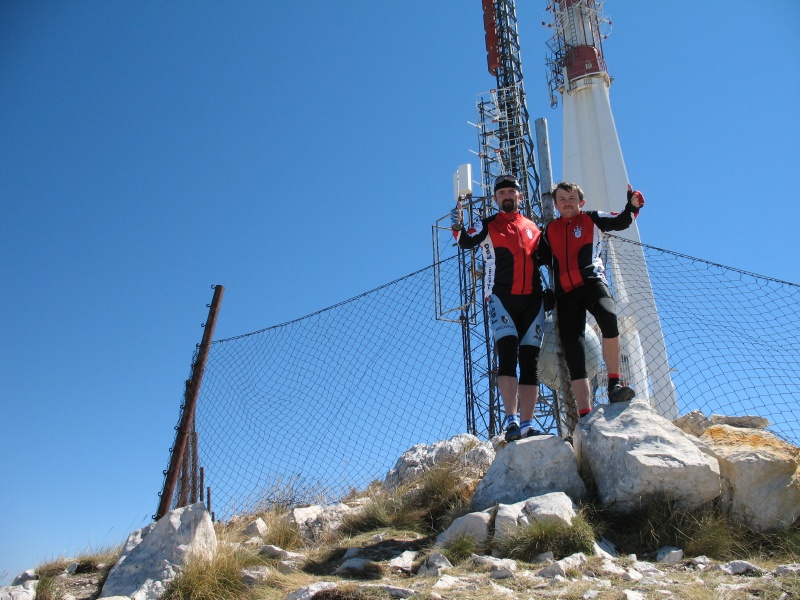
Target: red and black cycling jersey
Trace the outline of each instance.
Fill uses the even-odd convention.
[[[467,249],[480,245],[485,263],[484,294],[486,299],[493,293],[508,293],[517,295],[542,293],[541,276],[534,255],[539,245],[541,232],[534,222],[519,213],[511,213],[499,212],[476,223],[471,228],[454,231],[459,247]]]
[[[543,264],[551,264],[554,271],[555,292],[557,296],[567,293],[591,281],[601,281],[606,283],[602,255],[604,243],[602,232],[624,230],[633,222],[633,216],[639,211],[629,202],[621,214],[592,211],[582,212],[570,219],[560,217],[549,223],[545,230],[539,249],[539,257]]]

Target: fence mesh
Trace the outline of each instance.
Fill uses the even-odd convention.
[[[200,465],[204,467],[205,485],[212,489],[215,517],[225,520],[235,514],[260,510],[280,501],[307,502],[331,501],[383,478],[403,452],[415,444],[431,443],[465,431],[466,410],[462,337],[459,324],[435,320],[432,267],[428,267],[344,302],[302,318],[237,337],[215,341],[211,346],[195,416]],[[800,442],[800,418],[796,409],[800,394],[800,286],[733,269],[669,251],[615,239],[615,263],[608,268],[611,281],[628,260],[646,260],[680,415],[692,410],[734,416],[756,415],[769,419],[771,432],[797,446]],[[443,293],[458,296],[458,264],[455,257],[437,265]],[[651,338],[645,323],[638,327],[643,347]]]

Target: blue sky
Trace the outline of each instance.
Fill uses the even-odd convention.
[[[200,340],[214,283],[227,286],[216,337],[237,335],[306,315],[431,264],[431,225],[451,208],[453,171],[477,149],[475,101],[495,84],[486,69],[480,2],[407,2],[121,1],[4,0],[0,5],[0,268],[4,289],[0,320],[5,342],[0,350],[0,482],[0,583],[49,559],[121,542],[154,513],[194,346]],[[604,7],[614,26],[603,48],[612,75],[611,102],[631,182],[648,198],[639,223],[642,242],[800,284],[794,203],[800,119],[796,58],[800,55],[800,2],[784,0],[714,2],[609,0]],[[555,176],[560,176],[561,109],[550,110],[545,80],[545,1],[517,0],[529,113],[549,120]]]

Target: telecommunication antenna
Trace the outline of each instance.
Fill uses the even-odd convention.
[[[552,15],[550,23],[543,23],[553,31],[549,46],[551,52],[548,62],[551,106],[556,107],[560,95],[563,111],[563,180],[579,182],[586,196],[586,209],[611,212],[624,206],[624,195],[629,181],[611,109],[609,93],[611,82],[603,53],[602,42],[611,23],[602,13],[602,3],[597,0],[550,0],[546,11]],[[637,391],[646,397],[659,414],[670,419],[677,417],[677,397],[669,366],[667,351],[643,252],[639,248],[628,253],[632,255],[623,265],[610,269],[617,274],[612,282],[615,292],[622,346],[622,375]],[[635,223],[625,231],[617,232],[618,237],[640,242],[638,227]],[[610,265],[617,265],[618,242],[611,240],[607,245],[607,259]],[[648,344],[641,343],[646,335]]]
[[[534,145],[523,83],[522,64],[514,0],[482,0],[488,71],[495,77],[495,87],[480,97],[477,103],[478,123],[470,123],[478,130],[480,174],[478,181],[473,181],[470,165],[461,165],[454,175],[454,202],[460,195],[466,212],[464,223],[465,228],[496,211],[493,199],[493,181],[500,174],[514,174],[520,182],[523,196],[522,212],[541,226],[543,214],[539,178],[534,157]],[[482,298],[483,272],[482,260],[476,250],[457,250],[459,290],[457,299],[453,291],[449,304],[441,285],[441,268],[448,248],[452,247],[449,218],[445,216],[434,225],[434,274],[437,303],[437,319],[458,322],[462,327],[467,429],[470,433],[491,437],[499,433],[501,428],[501,403],[496,379],[497,361],[493,353],[486,306]],[[555,395],[543,387],[535,416],[541,430],[552,431],[558,424]],[[480,194],[473,194],[473,182],[480,186]]]

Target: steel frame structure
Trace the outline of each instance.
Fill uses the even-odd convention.
[[[539,187],[540,182],[535,163],[533,138],[524,89],[515,0],[482,0],[489,72],[495,76],[496,86],[477,101],[478,121],[475,125],[478,135],[482,195],[463,199],[466,211],[465,226],[490,215],[496,210],[493,200],[493,181],[499,174],[509,173],[515,175],[520,182],[523,196],[522,212],[542,227],[542,205]],[[475,435],[493,437],[502,431],[502,412],[497,380],[497,361],[493,348],[486,305],[483,301],[483,266],[479,251],[458,249],[460,305],[450,311],[459,310],[459,318],[446,317],[444,310],[438,310],[442,303],[438,270],[434,270],[437,293],[437,318],[460,322],[462,329],[467,431]],[[557,394],[542,386],[535,414],[540,428],[547,432],[559,431]],[[434,227],[434,263],[440,266],[442,255],[436,229],[450,231],[448,218],[444,217]]]

